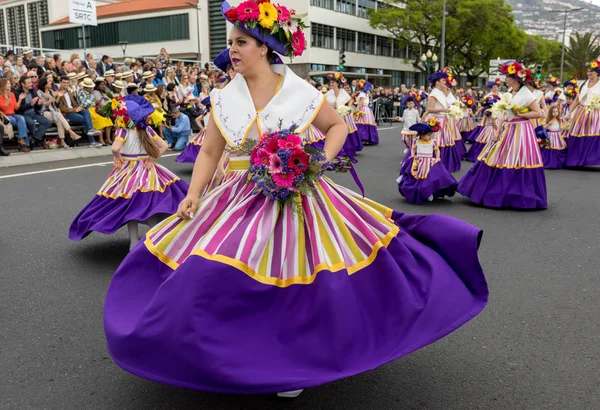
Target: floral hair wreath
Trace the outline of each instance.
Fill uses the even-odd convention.
[[[559,87],[560,85],[560,80],[558,78],[554,77],[550,77],[550,78],[546,80],[546,83],[554,86]]]
[[[577,97],[578,93],[577,89],[570,89],[565,92],[565,96],[569,98],[575,99]]]
[[[590,70],[596,71],[596,72],[600,73],[600,57],[597,57],[595,60],[587,64],[587,68]]]
[[[453,87],[457,85],[457,82],[453,75],[452,71],[450,67],[445,67],[441,69],[440,72],[444,73],[448,76],[446,80],[446,82],[449,86]]]
[[[276,51],[291,58],[302,55],[306,48],[306,41],[303,29],[308,27],[302,20],[307,14],[300,15],[293,9],[289,9],[279,4],[273,4],[268,0],[247,0],[234,7],[230,8],[224,12],[225,17],[233,24],[242,28],[250,34],[261,39],[265,39],[265,43]]]
[[[468,96],[463,96],[465,97],[461,98],[461,102],[466,105],[466,106],[470,108],[474,105],[474,101],[472,97]]]
[[[427,123],[431,128],[433,131],[434,132],[438,132],[440,129],[440,124],[439,120],[433,117],[429,119]]]
[[[512,61],[504,64],[500,69],[500,73],[511,77],[521,81],[524,81],[527,75],[526,71],[522,65],[516,61]]]
[[[327,78],[329,82],[336,82],[341,86],[342,86],[348,83],[344,76],[340,73],[336,73],[332,74],[329,74]]]

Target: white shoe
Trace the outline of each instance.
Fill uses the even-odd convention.
[[[93,128],[89,130],[87,134],[88,135],[92,136],[96,136],[101,134],[101,131],[98,130],[94,128]]]
[[[404,176],[400,175],[396,180],[396,183],[399,184],[400,184],[401,180],[402,182],[402,177]]]
[[[428,201],[431,202],[434,200],[434,197],[435,196],[431,195],[428,197]]]
[[[295,398],[299,396],[303,391],[303,389],[299,389],[301,390],[297,390],[291,391],[278,393],[277,395],[278,397],[287,398]]]
[[[94,142],[90,144],[90,147],[96,148],[103,147],[101,146],[103,145],[98,142]]]

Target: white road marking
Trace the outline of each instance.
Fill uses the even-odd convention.
[[[99,166],[111,165],[114,163],[111,161],[107,162],[88,164],[75,166],[50,169],[20,173],[16,174],[6,175],[0,176],[0,179],[14,178],[15,177],[26,176],[38,174],[55,172],[64,171],[83,168]],[[178,152],[173,154],[167,154],[162,156],[161,158],[170,157],[175,156],[180,154]]]
[[[378,130],[387,130],[400,128],[400,126],[392,126],[394,127],[378,128]]]

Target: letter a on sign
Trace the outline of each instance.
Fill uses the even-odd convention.
[[[90,25],[97,26],[96,0],[69,0],[69,21],[76,24],[81,25]]]

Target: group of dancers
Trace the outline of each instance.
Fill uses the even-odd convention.
[[[558,78],[547,79],[548,90],[545,94],[541,92],[539,82],[520,63],[513,61],[505,63],[500,70],[505,76],[509,92],[500,94],[500,81],[489,82],[487,88],[491,91],[485,97],[478,113],[483,117],[476,127],[472,121],[472,100],[463,97],[461,105],[453,93],[454,80],[450,69],[445,68],[429,77],[432,88],[423,119],[411,117],[401,133],[407,148],[397,181],[399,192],[411,203],[419,204],[459,192],[477,204],[492,208],[547,209],[547,196],[544,169],[596,166],[600,165],[600,58],[588,64],[587,80],[579,91],[577,80],[566,81],[562,90]],[[460,170],[462,159],[476,163],[458,182],[450,173]],[[410,98],[409,111],[416,102],[414,98]],[[465,141],[471,143],[470,150],[466,150]]]
[[[361,133],[361,125],[374,126],[366,95],[359,95],[352,113],[342,107],[348,105],[348,96],[334,86],[326,96],[292,72],[276,55],[298,57],[305,49],[303,17],[281,4],[274,5],[268,0],[249,0],[234,8],[224,1],[221,12],[231,28],[228,49],[221,55],[230,77],[224,87],[212,90],[201,143],[190,145],[190,155],[195,158],[193,175],[189,185],[154,161],[168,148],[147,123],[155,108],[143,98],[129,96],[113,101],[117,138],[112,148],[115,166],[104,185],[73,221],[68,236],[78,241],[93,231],[110,234],[127,224],[132,248],[115,274],[107,292],[104,310],[104,326],[108,350],[117,365],[140,377],[177,386],[213,392],[253,394],[275,393],[283,397],[295,397],[305,389],[374,369],[446,336],[482,312],[488,300],[488,288],[477,254],[483,232],[475,226],[445,215],[411,215],[398,212],[336,184],[324,174],[313,183],[310,195],[297,195],[295,203],[285,205],[257,191],[249,152],[265,131],[295,130],[303,144],[320,146],[328,164],[345,151],[348,156],[359,149],[359,141],[372,140],[376,127]],[[437,160],[448,157],[438,139],[424,133],[414,152],[434,152]],[[137,223],[149,223],[150,231],[138,242]],[[447,127],[441,114],[428,127]],[[264,155],[285,155],[274,145]],[[425,161],[421,170],[437,168],[433,161]],[[284,172],[272,164],[273,173]],[[356,130],[359,137],[346,138]],[[311,167],[323,166],[316,159]]]

